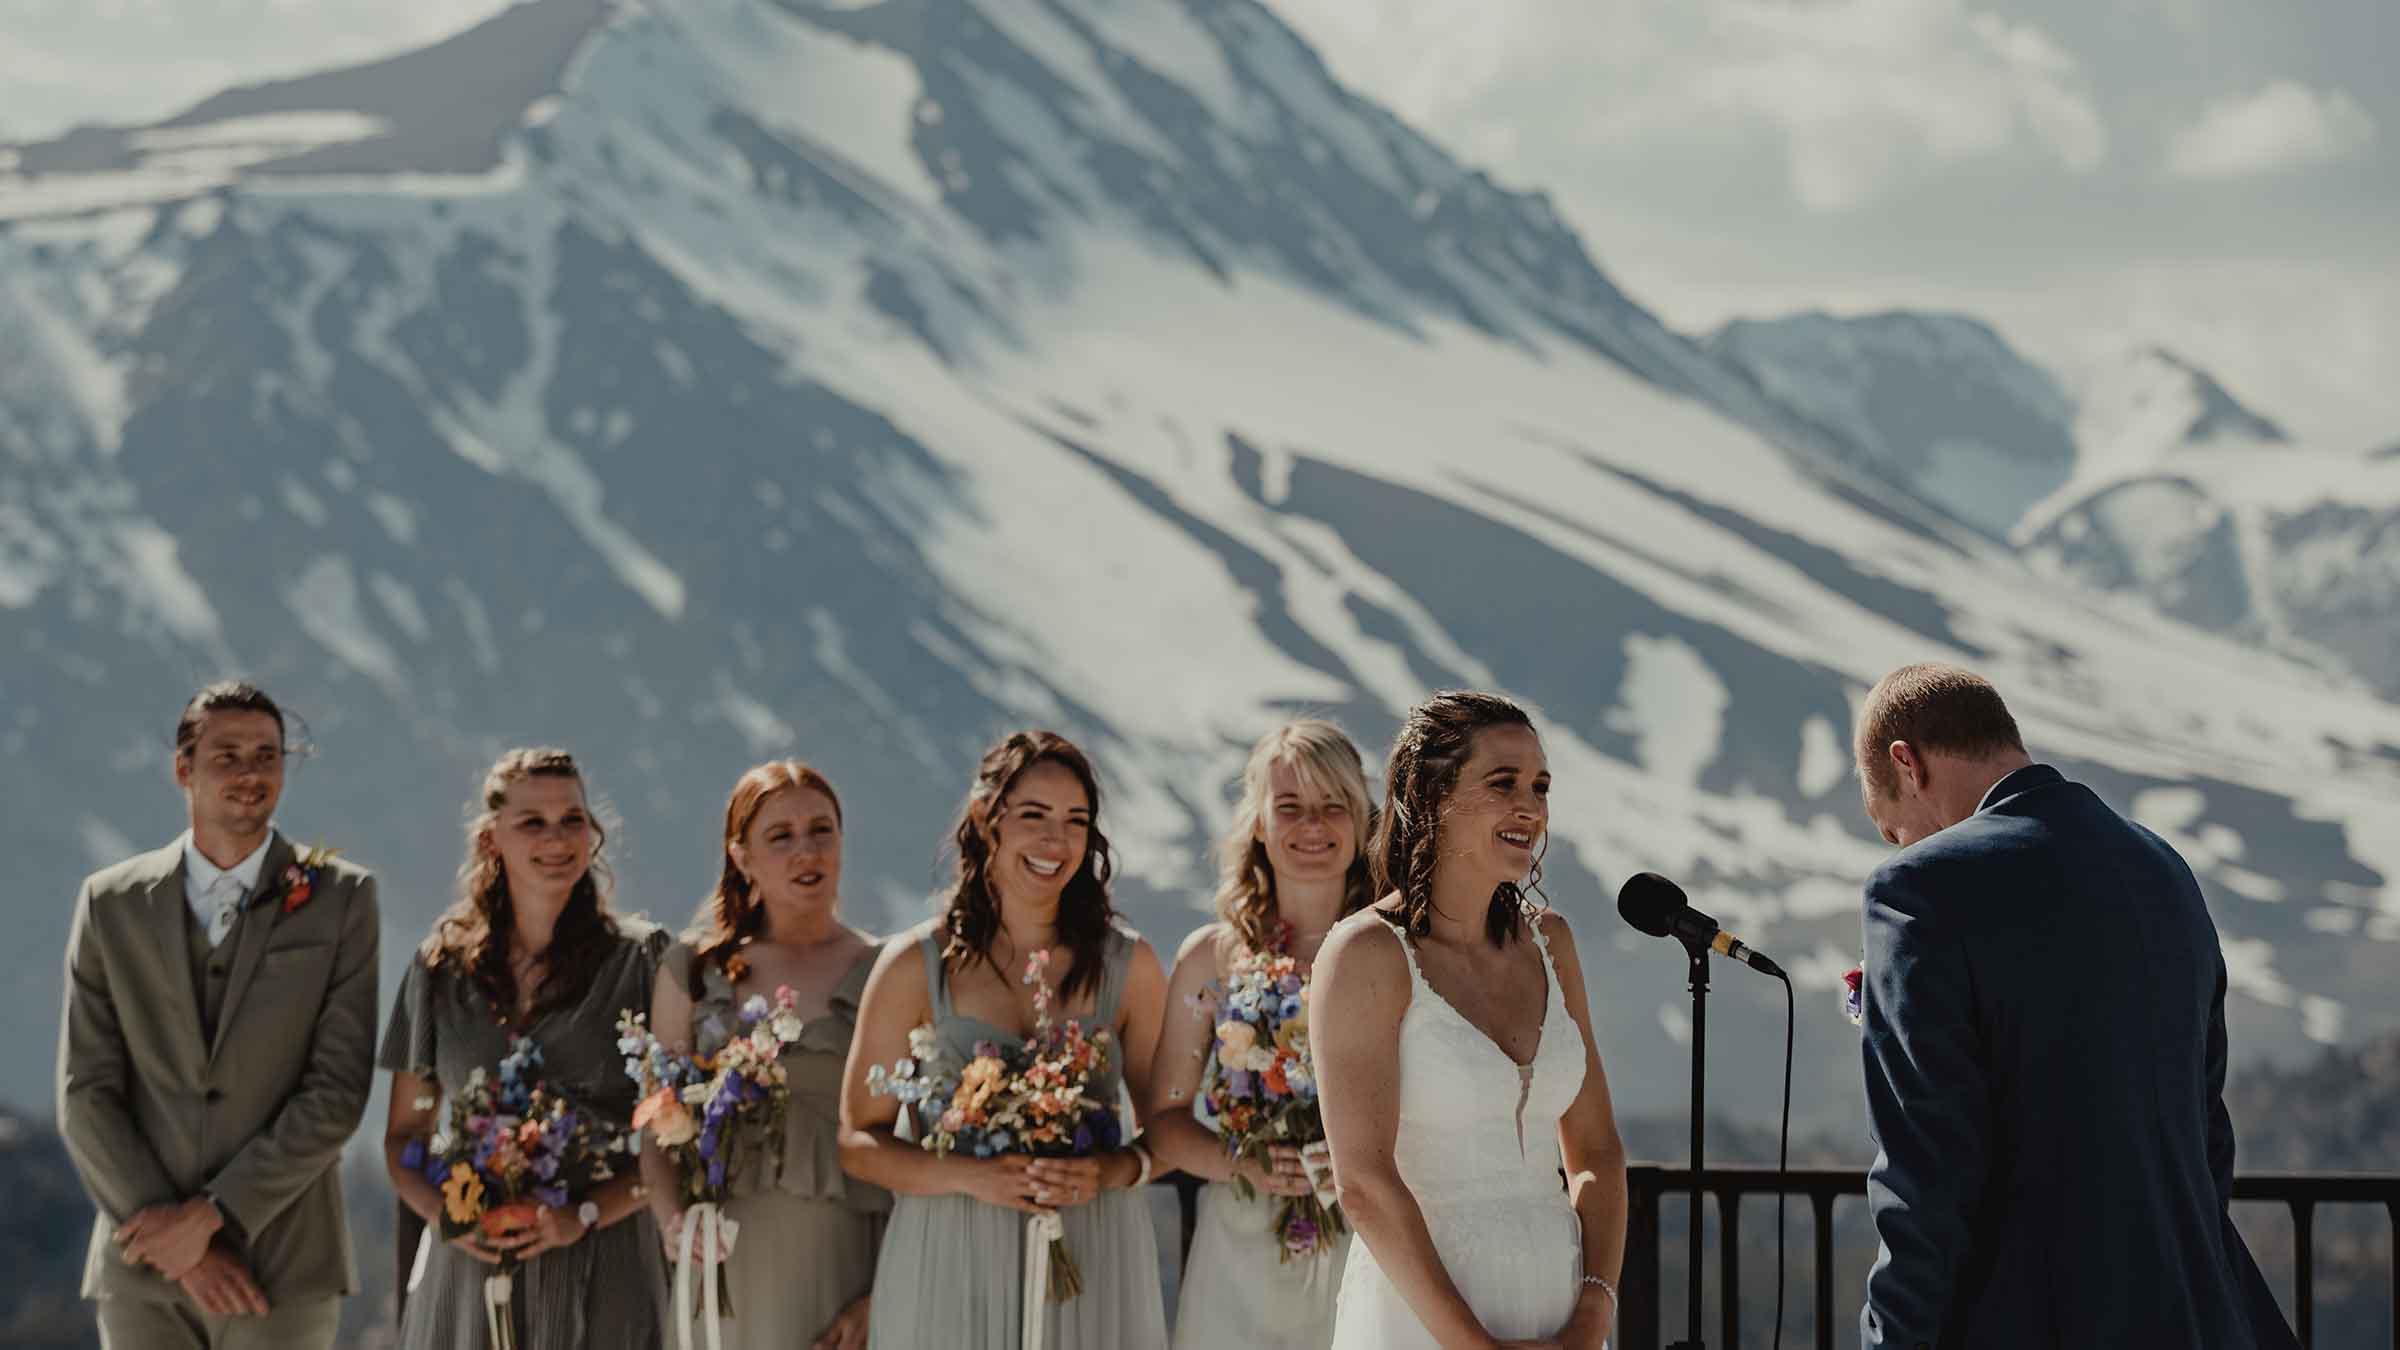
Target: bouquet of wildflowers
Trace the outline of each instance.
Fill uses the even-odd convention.
[[[755,1147],[779,1172],[789,1093],[786,1069],[780,1061],[785,1048],[800,1039],[804,1028],[793,989],[784,985],[771,1000],[755,995],[739,1009],[736,1029],[714,1055],[681,1054],[663,1044],[635,1011],[620,1014],[618,1048],[641,1097],[631,1120],[674,1165],[687,1222],[677,1262],[680,1290],[684,1257],[695,1237],[709,1260],[736,1240],[738,1226],[719,1212],[745,1155]],[[724,1282],[715,1282],[719,1316],[731,1316],[730,1294]]]
[[[1203,1078],[1194,1116],[1222,1136],[1231,1155],[1269,1166],[1272,1146],[1305,1147],[1325,1139],[1309,1045],[1305,977],[1296,958],[1278,951],[1247,955],[1233,965],[1214,992],[1215,1051]],[[1348,1226],[1338,1207],[1312,1194],[1283,1198],[1276,1213],[1275,1232],[1283,1261],[1325,1253]],[[1249,1178],[1237,1175],[1235,1187],[1245,1201],[1256,1193]]]
[[[1114,1107],[1095,1097],[1091,1082],[1102,1071],[1112,1038],[1106,1030],[1086,1033],[1078,1020],[1055,1017],[1055,994],[1045,977],[1051,955],[1047,949],[1030,957],[1021,981],[1034,987],[1034,1030],[1019,1047],[983,1040],[963,1067],[947,1064],[931,1027],[919,1027],[910,1033],[910,1056],[887,1069],[877,1065],[869,1070],[870,1090],[897,1098],[915,1121],[919,1146],[938,1154],[963,1153],[982,1159],[1014,1153],[1048,1157],[1084,1157],[1117,1147],[1122,1137]],[[1054,1215],[1049,1215],[1046,1286],[1050,1302],[1065,1302],[1080,1293],[1081,1282]]]
[[[615,1174],[611,1158],[625,1146],[622,1137],[594,1121],[538,1079],[542,1054],[533,1040],[519,1037],[493,1075],[478,1067],[450,1097],[447,1118],[430,1142],[412,1141],[402,1158],[441,1192],[438,1230],[446,1241],[472,1232],[496,1240],[524,1233],[536,1224],[540,1207],[566,1208]],[[493,1350],[512,1350],[514,1328],[507,1314],[516,1259],[504,1254],[499,1272],[486,1278],[485,1301]]]

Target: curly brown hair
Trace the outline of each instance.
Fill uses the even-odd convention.
[[[1244,768],[1242,793],[1230,827],[1219,843],[1220,882],[1212,906],[1241,949],[1252,952],[1270,951],[1280,942],[1283,924],[1278,905],[1276,881],[1261,832],[1270,803],[1272,770],[1279,764],[1289,766],[1311,792],[1347,804],[1353,820],[1354,856],[1346,876],[1342,916],[1370,905],[1377,894],[1368,855],[1376,814],[1368,793],[1361,753],[1337,725],[1321,718],[1301,718],[1268,733],[1255,744]]]
[[[950,839],[957,856],[955,878],[941,923],[944,960],[993,962],[990,949],[1002,926],[998,899],[988,869],[996,848],[998,820],[1015,785],[1033,766],[1049,761],[1066,769],[1078,779],[1089,797],[1091,812],[1088,852],[1062,891],[1057,923],[1058,939],[1072,954],[1072,963],[1059,989],[1062,999],[1098,986],[1103,971],[1107,938],[1117,916],[1108,889],[1114,859],[1100,825],[1102,796],[1095,772],[1084,752],[1063,737],[1051,731],[1015,732],[986,751]]]
[[[1479,732],[1501,726],[1534,727],[1530,717],[1518,705],[1496,694],[1446,689],[1407,712],[1387,763],[1384,807],[1370,848],[1374,884],[1380,893],[1398,893],[1401,902],[1397,922],[1413,937],[1430,934],[1441,808],[1452,792]],[[1522,936],[1528,888],[1538,892],[1541,872],[1538,856],[1524,886],[1505,881],[1496,887],[1486,914],[1485,934],[1496,948]]]
[[[518,991],[508,958],[513,913],[506,874],[490,836],[510,787],[533,777],[566,778],[583,787],[583,774],[566,750],[545,747],[511,749],[500,756],[483,777],[476,809],[466,825],[467,854],[457,873],[459,895],[437,921],[419,953],[428,970],[452,969],[481,993],[504,1025],[515,1020]],[[541,961],[541,977],[524,1021],[528,1023],[583,994],[620,933],[609,905],[610,874],[604,856],[608,833],[594,810],[591,823],[598,837],[590,867],[576,883]]]
[[[798,759],[784,759],[755,765],[736,782],[727,802],[720,853],[721,874],[714,888],[704,900],[686,939],[696,956],[691,973],[692,991],[697,998],[700,971],[711,962],[725,971],[728,980],[740,980],[743,970],[742,948],[763,930],[765,912],[749,881],[732,859],[733,846],[744,839],[769,797],[786,789],[812,789],[822,793],[832,804],[837,827],[844,820],[840,798],[830,781],[818,770]]]

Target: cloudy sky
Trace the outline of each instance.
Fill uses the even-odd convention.
[[[1334,71],[1511,186],[1546,189],[1621,283],[1680,327],[1699,332],[1729,317],[1816,307],[1851,312],[1899,306],[1961,309],[1988,317],[2029,351],[2068,369],[2136,343],[2164,343],[2215,371],[2237,394],[2311,439],[2349,449],[2400,442],[2400,170],[2400,88],[2387,63],[2400,44],[2400,6],[2389,0],[1377,0],[1268,0],[1319,45]],[[451,33],[503,6],[492,0],[0,0],[0,138],[21,139],[80,121],[153,118],[227,84],[380,54]]]

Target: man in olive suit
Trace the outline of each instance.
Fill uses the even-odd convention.
[[[272,827],[288,750],[282,712],[266,694],[249,684],[215,683],[192,698],[178,724],[173,773],[188,802],[190,829],[171,843],[98,872],[82,883],[68,944],[57,1107],[64,1141],[97,1210],[82,1283],[107,1350],[324,1350],[337,1334],[341,1298],[358,1287],[336,1165],[369,1100],[377,1007],[378,918],[374,879],[350,864],[297,850]]]

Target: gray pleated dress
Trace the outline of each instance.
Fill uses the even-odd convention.
[[[644,1209],[569,1246],[544,1254],[516,1270],[512,1306],[518,1350],[659,1350],[666,1271],[657,1229]],[[670,936],[654,925],[620,917],[620,938],[580,1000],[545,1012],[521,1030],[542,1048],[541,1078],[613,1129],[628,1133],[637,1092],[615,1044],[620,1011],[647,1012],[658,963]],[[411,961],[394,1004],[380,1055],[381,1068],[431,1077],[447,1087],[464,1084],[475,1067],[493,1071],[519,1032],[500,1023],[489,1001],[453,970],[431,971],[420,957]],[[406,1298],[399,1339],[400,1350],[475,1350],[488,1344],[482,1285],[492,1269],[455,1249],[430,1229],[421,1278]],[[628,1171],[636,1161],[630,1153],[621,1160]]]
[[[869,1350],[1020,1350],[1025,1215],[961,1195],[896,1196],[877,1267]],[[1140,1191],[1113,1190],[1084,1205],[1061,1210],[1066,1243],[1083,1279],[1079,1296],[1048,1311],[1046,1350],[1165,1350],[1168,1345],[1156,1238],[1148,1202]],[[936,935],[930,933],[920,944],[927,967],[936,1034],[945,1052],[963,1064],[980,1040],[1013,1041],[1006,1030],[953,1010]],[[1092,1025],[1114,1025],[1135,940],[1121,928],[1111,933]],[[1113,1052],[1093,1090],[1103,1100],[1118,1100],[1122,1059]]]
[[[790,1095],[779,1172],[760,1156],[747,1157],[731,1180],[725,1213],[739,1225],[733,1253],[725,1265],[734,1317],[721,1325],[725,1350],[805,1350],[849,1304],[871,1289],[890,1194],[844,1175],[838,1163],[838,1116],[842,1075],[865,982],[878,951],[870,948],[830,996],[828,1012],[806,1021],[801,1039],[782,1054]],[[719,965],[702,966],[692,1025],[696,1051],[711,1056],[739,1031],[739,996]],[[667,969],[690,976],[692,950],[678,943],[667,955]],[[696,1273],[694,1345],[701,1344]],[[673,1309],[664,1308],[671,1345]]]

